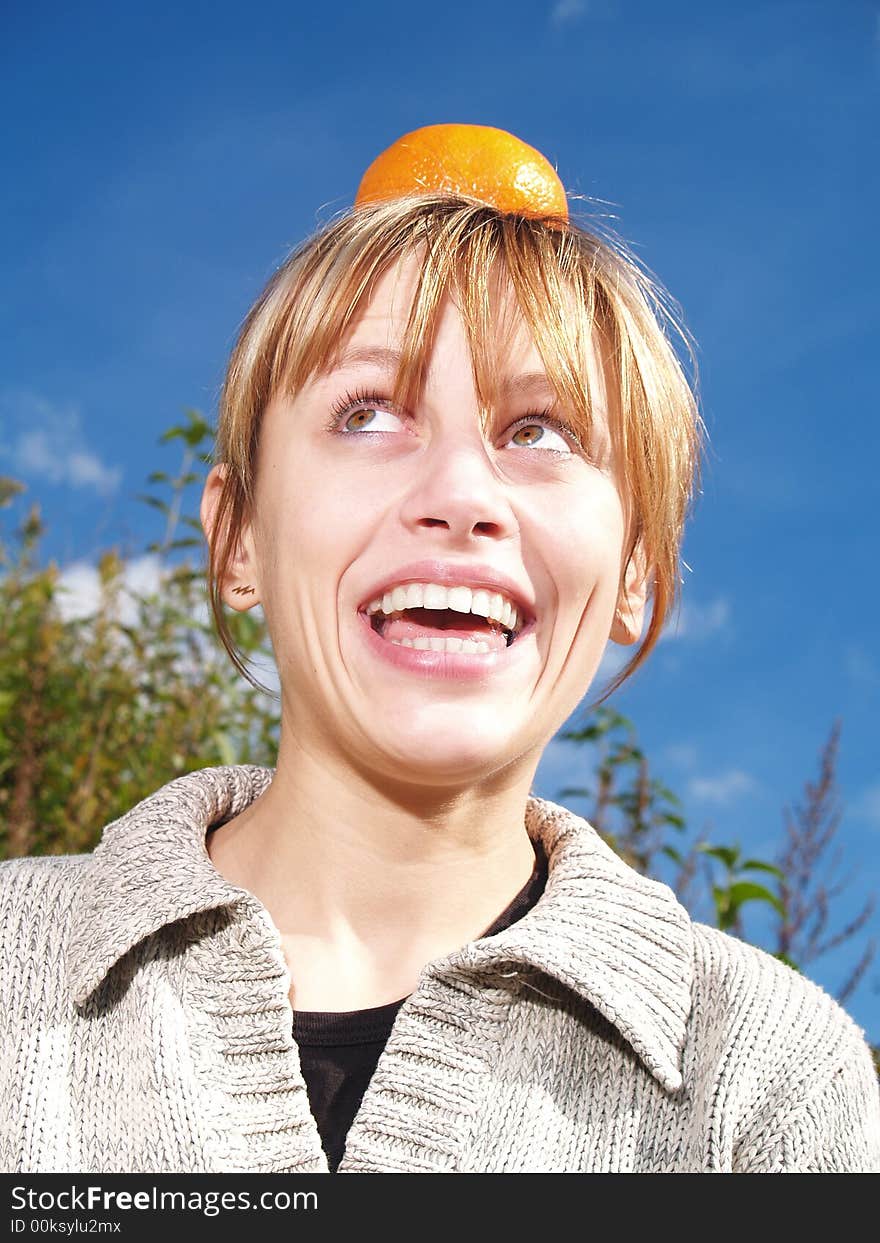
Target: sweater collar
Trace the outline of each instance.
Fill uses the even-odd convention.
[[[560,805],[530,795],[524,821],[530,838],[543,841],[550,871],[545,892],[526,916],[496,935],[476,940],[429,966],[433,970],[491,971],[512,965],[548,974],[595,1007],[622,1035],[655,1078],[670,1092],[682,1087],[681,1061],[691,1000],[692,934],[690,918],[669,888],[632,870],[608,847],[586,820]],[[205,841],[208,828],[235,817],[268,787],[274,770],[253,766],[206,768],[174,780],[105,828],[75,901],[68,961],[68,978],[75,1002],[82,1005],[115,963],[137,943],[166,925],[200,912],[255,899],[223,878],[210,860]]]

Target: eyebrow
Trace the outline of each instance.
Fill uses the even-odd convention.
[[[403,355],[398,351],[387,347],[355,346],[346,350],[326,367],[324,374],[352,365],[361,364],[373,365],[388,371],[396,371]],[[514,397],[541,388],[552,392],[552,386],[545,372],[533,371],[518,376],[502,380],[499,385],[500,393],[505,398]]]
[[[505,379],[500,382],[499,387],[502,396],[509,398],[538,389],[546,390],[552,392],[552,385],[547,375],[543,372],[528,372],[516,377]]]
[[[388,348],[363,346],[359,347],[355,346],[347,349],[337,356],[328,361],[327,366],[321,371],[324,375],[353,364],[365,363],[389,370],[396,370],[403,356],[399,351]]]

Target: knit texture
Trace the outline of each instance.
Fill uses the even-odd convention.
[[[583,818],[549,801],[529,797],[524,827],[547,851],[550,878],[539,901],[520,922],[427,964],[401,1010],[349,1134],[339,1172],[690,1171],[880,1171],[880,1095],[864,1033],[824,990],[755,947],[691,920],[670,889],[627,868]],[[320,1172],[328,1169],[300,1069],[289,996],[290,981],[278,931],[261,902],[217,873],[206,851],[206,831],[243,811],[271,782],[271,769],[238,766],[204,769],[171,782],[108,827],[92,855],[20,859],[0,864],[0,1169],[6,1172]]]

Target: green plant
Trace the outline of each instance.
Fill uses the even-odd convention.
[[[819,781],[806,784],[805,801],[792,812],[785,810],[786,838],[776,862],[744,856],[741,844],[725,845],[702,839],[685,843],[686,827],[679,799],[660,781],[651,776],[648,758],[639,744],[633,722],[612,709],[601,705],[583,726],[562,732],[561,739],[596,749],[595,761],[587,765],[594,775],[591,784],[564,787],[556,797],[589,799],[588,819],[604,840],[632,866],[644,874],[659,874],[666,859],[675,867],[669,882],[695,918],[708,899],[708,915],[719,928],[744,938],[744,907],[756,903],[772,909],[771,929],[763,947],[795,971],[861,933],[875,905],[869,898],[857,916],[832,937],[828,932],[830,900],[840,895],[843,885],[827,885],[818,874],[819,861],[833,839],[840,820],[835,798],[835,767],[840,728],[837,722],[822,753]],[[874,941],[869,941],[837,996],[843,1001],[851,995],[875,955]],[[766,884],[755,878],[756,874],[769,878]],[[678,844],[670,844],[670,829]]]
[[[192,410],[184,423],[163,435],[162,441],[184,440],[182,468],[173,476],[156,471],[149,482],[170,489],[170,497],[148,495],[147,503],[166,517],[163,537],[147,546],[155,574],[154,588],[135,590],[125,578],[131,564],[112,548],[99,561],[96,597],[86,616],[69,616],[59,566],[38,564],[43,524],[36,504],[12,530],[0,528],[0,850],[4,856],[85,851],[95,845],[104,826],[171,779],[195,768],[226,763],[274,763],[279,725],[278,702],[242,682],[215,641],[207,607],[204,565],[192,562],[192,552],[204,542],[191,534],[200,524],[183,513],[184,492],[201,477],[193,465],[209,460],[203,449],[213,429]],[[252,660],[271,663],[271,651],[263,620],[252,612],[231,617],[236,640]],[[26,489],[18,480],[0,479],[0,507],[12,519]]]

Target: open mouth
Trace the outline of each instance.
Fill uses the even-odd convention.
[[[499,621],[474,614],[468,614],[447,608],[435,609],[416,607],[388,613],[374,612],[368,619],[373,631],[385,640],[412,647],[429,647],[432,640],[443,640],[449,650],[464,652],[502,650],[511,646],[533,626],[533,620],[525,618],[514,629],[504,627]]]

